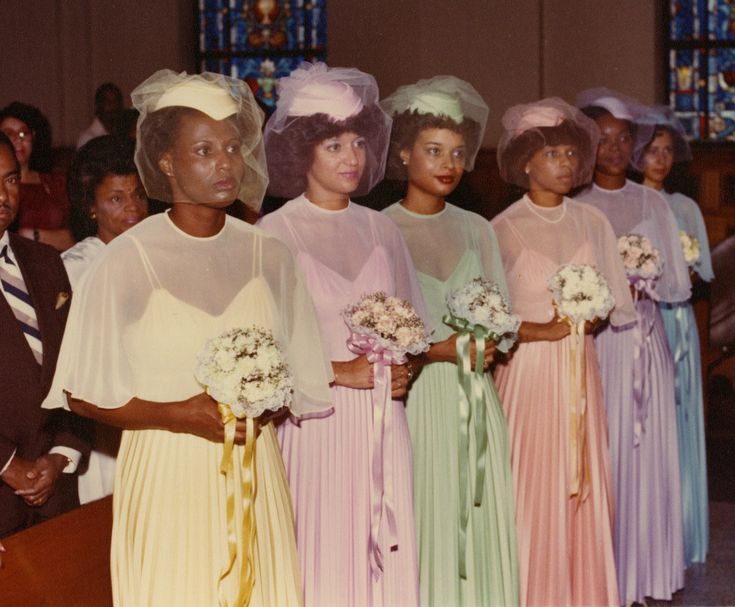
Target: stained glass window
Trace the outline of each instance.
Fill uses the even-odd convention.
[[[272,110],[275,106],[275,82],[277,78],[287,75],[304,60],[326,60],[327,23],[326,18],[326,0],[198,0],[197,22],[199,38],[198,63],[201,70],[221,73],[246,80],[266,110]]]
[[[668,27],[669,92],[671,105],[693,140],[708,141],[735,141],[735,3],[731,0],[671,0]]]

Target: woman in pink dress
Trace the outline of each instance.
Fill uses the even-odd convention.
[[[373,398],[372,366],[363,355],[356,358],[346,346],[350,333],[340,312],[365,294],[380,290],[412,302],[424,317],[421,295],[411,259],[398,229],[388,217],[350,202],[350,194],[365,194],[383,175],[391,121],[378,105],[378,89],[373,77],[355,69],[329,68],[321,63],[303,65],[278,83],[279,99],[277,110],[266,125],[265,136],[271,194],[295,198],[261,220],[261,227],[281,238],[298,258],[317,310],[323,339],[334,370],[332,393],[335,413],[324,418],[286,421],[279,434],[295,510],[297,541],[307,607],[376,606],[418,606],[418,574],[412,501],[411,445],[403,402],[394,399],[385,410]],[[408,364],[392,367],[393,398],[403,396],[414,371]],[[386,417],[383,431],[374,415],[380,410]]]
[[[571,335],[570,324],[557,318],[547,282],[562,264],[593,264],[608,281],[617,303],[608,320],[616,326],[634,321],[635,315],[612,229],[602,213],[565,197],[571,188],[591,179],[598,133],[593,122],[557,97],[510,108],[503,118],[504,134],[498,147],[498,161],[502,178],[529,191],[525,196],[493,219],[514,310],[522,319],[517,348],[510,359],[496,368],[495,379],[509,426],[516,509],[521,605],[618,605],[612,541],[613,496],[610,481],[606,424],[599,370],[590,326],[580,345]],[[581,410],[581,421],[574,430],[570,429],[573,413]]]

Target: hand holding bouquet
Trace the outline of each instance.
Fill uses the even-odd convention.
[[[506,353],[515,342],[520,324],[520,318],[512,313],[510,306],[497,284],[479,277],[474,279],[462,287],[449,293],[447,297],[447,304],[450,314],[443,321],[459,331],[474,332],[478,326],[485,330],[485,336],[498,343],[498,348]]]
[[[573,327],[588,321],[604,320],[615,306],[615,301],[605,277],[593,266],[585,264],[563,264],[550,279],[548,285],[551,291],[555,309],[561,318],[568,321]]]
[[[375,497],[371,510],[370,540],[371,569],[377,578],[383,570],[383,557],[380,539],[383,515],[387,523],[387,542],[392,550],[398,546],[396,517],[393,505],[393,477],[390,463],[385,463],[383,451],[384,436],[392,434],[391,364],[405,364],[408,354],[417,355],[429,349],[429,337],[423,322],[411,304],[397,297],[379,291],[361,297],[359,301],[343,310],[342,315],[351,332],[347,342],[348,347],[354,354],[365,355],[374,368],[373,409],[372,492]]]
[[[236,538],[235,509],[236,494],[233,452],[236,418],[247,418],[247,428],[240,479],[242,510],[242,535],[244,539],[241,572],[233,572],[239,541],[228,541],[228,561],[223,566],[219,582],[220,604],[227,604],[224,580],[232,575],[238,575],[242,581],[240,595],[234,604],[248,604],[254,583],[254,565],[252,557],[255,538],[255,519],[253,507],[256,480],[254,463],[256,432],[254,419],[267,410],[274,411],[292,402],[293,378],[271,330],[254,326],[230,329],[207,341],[197,358],[195,377],[206,389],[207,393],[218,401],[218,408],[225,427],[225,438],[220,470],[224,476],[227,493],[227,525],[229,538]]]
[[[640,234],[630,233],[619,237],[618,242],[618,250],[622,258],[626,274],[631,285],[637,292],[644,292],[655,300],[654,284],[663,271],[663,262],[659,250],[653,246],[648,238]]]

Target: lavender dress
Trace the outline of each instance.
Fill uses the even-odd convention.
[[[646,596],[667,601],[684,583],[683,537],[679,463],[674,388],[674,367],[657,302],[644,296],[635,303],[640,319],[630,327],[609,326],[596,337],[607,413],[614,492],[616,499],[614,534],[615,557],[621,603],[642,602]],[[629,181],[619,190],[606,190],[593,185],[578,196],[577,200],[595,206],[607,216],[617,237],[633,232],[646,236],[661,253],[664,261],[664,270],[655,287],[655,295],[662,302],[686,301],[690,294],[690,283],[680,244],[675,220],[665,201],[657,192]]]

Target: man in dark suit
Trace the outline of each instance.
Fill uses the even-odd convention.
[[[78,506],[75,472],[83,455],[88,451],[84,422],[72,413],[61,411],[48,412],[40,406],[51,384],[68,311],[71,289],[59,255],[53,248],[7,232],[18,211],[19,168],[12,144],[5,134],[0,133],[0,538],[40,521]]]

